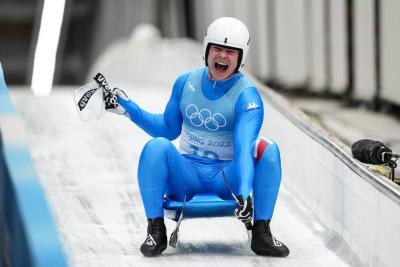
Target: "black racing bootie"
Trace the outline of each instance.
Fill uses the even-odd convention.
[[[251,247],[252,251],[259,255],[278,257],[285,257],[289,255],[289,250],[284,244],[273,237],[270,230],[270,220],[263,220],[261,221],[256,221],[252,229],[252,234]]]
[[[146,239],[142,245],[141,244],[140,250],[144,256],[156,256],[161,254],[167,247],[167,242],[166,227],[164,223],[164,217],[159,217],[154,219],[148,219],[147,235]]]

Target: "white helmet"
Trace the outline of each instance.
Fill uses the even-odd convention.
[[[209,49],[210,44],[215,44],[227,47],[239,49],[240,53],[239,56],[238,65],[236,68],[236,72],[240,66],[243,66],[249,49],[250,41],[249,31],[244,23],[238,19],[231,17],[222,17],[217,19],[209,25],[203,43],[203,54],[206,67],[208,65],[207,61]]]

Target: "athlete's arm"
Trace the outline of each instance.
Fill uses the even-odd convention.
[[[129,114],[132,121],[147,133],[153,137],[164,137],[170,140],[177,138],[180,134],[182,125],[182,118],[179,107],[181,97],[183,88],[188,76],[188,72],[178,77],[174,84],[171,96],[167,104],[163,114],[156,114],[150,113],[140,108],[136,103],[131,100],[126,101],[121,98],[118,98],[118,102],[126,109]]]
[[[237,177],[240,179],[239,192],[246,200],[252,189],[254,173],[253,146],[259,134],[262,125],[264,112],[261,97],[255,87],[251,87],[241,93],[235,106],[236,122],[234,133],[234,151],[235,169]]]

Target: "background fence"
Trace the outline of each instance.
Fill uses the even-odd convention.
[[[66,0],[63,25],[61,34],[54,80],[56,84],[82,84],[91,65],[107,46],[121,38],[129,37],[134,27],[142,23],[151,23],[158,27],[165,37],[187,37],[202,41],[206,28],[211,21],[221,16],[234,16],[244,21],[250,29],[252,42],[247,67],[254,75],[274,88],[284,88],[290,92],[298,89],[315,94],[333,95],[345,98],[349,102],[364,102],[378,108],[380,104],[390,104],[398,108],[400,104],[400,77],[397,73],[400,66],[400,37],[398,33],[400,5],[398,0],[255,0],[251,1],[229,0],[134,0],[130,1],[118,0],[111,2],[104,0]],[[30,83],[34,52],[40,25],[40,18],[44,0],[19,0],[17,1],[1,1],[0,6],[0,59],[3,63],[10,84]]]

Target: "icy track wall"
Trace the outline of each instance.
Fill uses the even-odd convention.
[[[7,266],[58,267],[68,266],[63,252],[53,220],[46,202],[45,196],[34,168],[29,151],[24,139],[24,129],[21,121],[18,117],[9,96],[5,82],[2,68],[0,63],[0,198],[0,267]]]
[[[398,251],[400,244],[400,194],[398,188],[387,179],[371,172],[359,162],[352,158],[347,148],[333,137],[316,125],[306,116],[268,88],[259,85],[262,90],[265,101],[265,113],[263,133],[277,142],[281,151],[283,174],[283,184],[295,195],[312,211],[327,228],[329,232],[326,238],[326,244],[352,264],[370,266],[398,266],[400,259]]]

